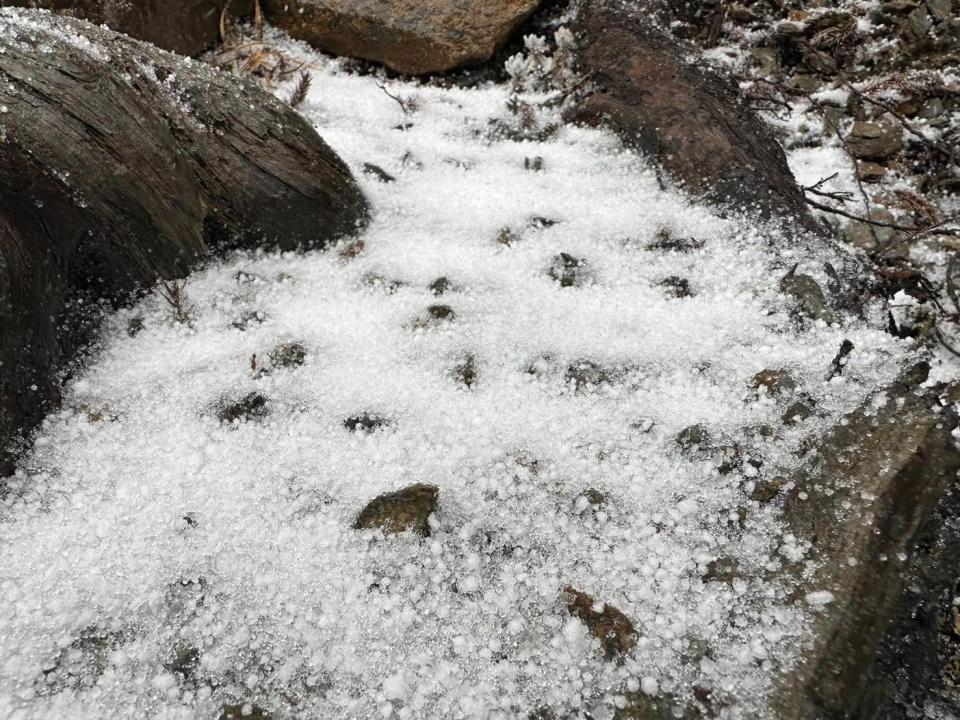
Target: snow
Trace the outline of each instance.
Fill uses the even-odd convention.
[[[233,256],[187,279],[192,324],[177,323],[159,294],[109,318],[100,355],[72,384],[12,481],[0,511],[0,587],[7,601],[0,617],[0,716],[15,718],[212,718],[225,703],[265,707],[277,718],[508,718],[550,707],[559,715],[609,717],[625,691],[691,699],[694,685],[736,695],[728,717],[765,717],[775,677],[795,661],[812,617],[769,572],[806,558],[806,546],[786,533],[777,505],[747,500],[749,484],[792,468],[800,442],[825,430],[895,375],[908,346],[883,332],[882,314],[833,326],[795,320],[775,281],[794,265],[821,279],[821,260],[800,242],[732,216],[724,219],[659,184],[651,168],[604,131],[565,127],[544,143],[491,137],[491,121],[505,118],[508,88],[494,85],[468,90],[389,81],[389,92],[418,102],[409,116],[368,77],[291,43],[313,70],[313,84],[301,110],[354,171],[374,210],[362,252],[256,253]],[[352,520],[371,498],[417,481],[441,488],[430,538],[355,531]],[[562,606],[561,588],[568,584],[623,612],[638,630],[638,645],[619,663],[605,659],[598,640]],[[784,401],[751,390],[749,380],[763,368],[784,368],[816,402],[817,416],[783,428]],[[697,422],[728,447],[736,442],[763,465],[720,474],[721,452],[682,453],[674,438]],[[216,420],[217,406],[253,392],[268,397],[266,418],[225,425]],[[284,341],[301,343],[308,350],[303,366],[260,374],[250,366]],[[547,272],[561,251],[585,261],[582,285],[562,288]],[[577,388],[566,368],[585,359],[608,371],[610,382]],[[707,564],[720,557],[736,558],[743,576],[732,584],[704,581]],[[343,419],[365,411],[390,418],[391,426],[370,434],[347,432]],[[647,248],[663,230],[704,244],[688,253]],[[843,339],[855,344],[841,384],[823,382]],[[450,376],[467,355],[475,356],[479,380],[469,390]],[[198,665],[186,682],[169,668],[182,649],[195,649]],[[688,279],[693,297],[672,297],[661,283],[672,276]],[[418,324],[429,305],[449,304],[453,320]],[[373,162],[397,179],[387,184],[361,170]],[[441,276],[453,287],[439,298],[426,287]],[[496,241],[505,226],[519,238],[507,246]],[[542,172],[524,168],[533,157],[543,158]],[[128,334],[130,319],[141,318],[144,330]]]

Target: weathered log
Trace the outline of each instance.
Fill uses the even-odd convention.
[[[116,31],[176,53],[193,56],[210,48],[218,41],[220,15],[227,0],[0,0],[0,6],[17,6],[51,10],[61,14],[89,21],[97,25],[104,24]],[[234,16],[245,16],[253,13],[253,0],[229,0],[229,13]]]
[[[670,8],[658,0],[627,4],[614,0],[590,0],[581,7],[572,27],[580,48],[578,56],[579,68],[594,89],[570,114],[571,119],[592,123],[606,122],[632,147],[651,157],[670,179],[691,193],[718,204],[755,211],[765,218],[788,218],[803,228],[820,231],[807,211],[803,194],[794,180],[783,151],[770,128],[742,101],[736,83],[699,61],[688,59],[696,53],[686,50],[661,28]]]
[[[0,9],[0,388],[0,449],[20,432],[30,430],[58,398],[58,372],[86,339],[85,327],[74,324],[92,300],[104,298],[117,303],[160,278],[178,277],[217,248],[270,246],[285,249],[317,247],[354,230],[366,218],[366,203],[346,166],[298,114],[249,82],[94,25],[41,11]]]

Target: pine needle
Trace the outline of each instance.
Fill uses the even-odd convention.
[[[312,77],[310,73],[306,71],[301,73],[299,82],[290,99],[289,103],[291,107],[296,108],[304,101],[308,93],[312,81]]]

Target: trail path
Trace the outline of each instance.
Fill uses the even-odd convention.
[[[63,411],[50,418],[3,500],[0,518],[0,716],[15,718],[216,718],[225,703],[253,703],[280,718],[524,718],[546,706],[558,717],[610,718],[633,692],[693,701],[695,685],[733,699],[725,714],[758,718],[777,674],[790,667],[820,596],[791,603],[771,576],[787,563],[803,561],[804,549],[782,531],[776,503],[749,499],[756,486],[798,462],[794,452],[897,373],[898,341],[864,324],[841,328],[793,319],[777,281],[793,265],[817,260],[767,244],[770,231],[722,218],[659,186],[653,170],[602,131],[566,127],[543,143],[491,138],[490,120],[506,116],[507,88],[447,89],[389,82],[391,94],[418,99],[409,116],[369,78],[317,55],[312,89],[301,109],[357,174],[373,206],[373,221],[352,250],[233,257],[188,278],[192,324],[177,323],[159,295],[109,319],[101,356],[71,383]],[[375,496],[417,482],[440,488],[429,538],[354,530],[355,515]],[[560,599],[567,584],[621,610],[637,628],[637,644],[620,660],[605,658],[599,641]],[[767,368],[789,370],[797,389],[780,398],[750,387],[751,377]],[[222,424],[217,410],[254,392],[267,399],[258,418]],[[300,343],[306,353],[299,367],[271,367],[270,352],[281,343]],[[857,347],[842,378],[826,381],[832,358],[845,337]],[[814,416],[787,426],[781,420],[790,405],[806,397],[815,403]],[[366,413],[389,421],[375,432],[350,431],[344,421]],[[677,434],[700,423],[711,438],[682,449]],[[396,181],[363,172],[373,162]],[[462,380],[469,357],[475,376],[469,388]],[[735,560],[739,571],[725,576],[718,568]]]

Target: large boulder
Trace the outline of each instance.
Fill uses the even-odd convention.
[[[400,73],[417,75],[444,71],[459,67],[480,64],[489,59],[508,37],[539,5],[540,0],[265,0],[264,9],[269,21],[295,37],[332,53],[379,62]]]
[[[33,427],[59,398],[59,371],[91,335],[90,305],[103,298],[117,303],[158,280],[178,277],[218,248],[270,246],[285,249],[317,247],[352,231],[366,218],[367,206],[347,167],[298,114],[251,83],[82,21],[33,10],[0,9],[0,390],[0,452],[14,437]]]
[[[219,20],[227,0],[0,0],[0,6],[23,6],[50,10],[97,24],[104,24],[114,30],[151,43],[163,49],[185,55],[196,55],[213,46],[219,38]],[[253,12],[253,0],[229,0],[229,12],[233,15],[247,15]]]
[[[768,218],[788,218],[803,227],[819,231],[806,209],[803,193],[796,184],[783,151],[770,128],[744,103],[735,82],[697,59],[693,48],[685,48],[665,31],[671,17],[669,4],[652,0],[628,4],[612,0],[586,0],[572,25],[579,46],[578,61],[581,73],[590,79],[591,92],[571,111],[571,119],[592,123],[604,123],[613,128],[629,145],[648,155],[669,178],[691,193],[726,206],[753,210]]]
[[[812,576],[798,566],[797,596],[823,606],[815,621],[812,640],[794,670],[784,678],[776,704],[777,717],[786,720],[805,720],[809,718],[881,717],[868,708],[884,704],[886,696],[894,694],[896,677],[911,668],[898,664],[896,673],[877,672],[877,664],[885,662],[884,637],[895,629],[908,597],[904,592],[908,566],[921,532],[959,477],[960,453],[953,438],[958,422],[940,387],[921,387],[927,376],[927,367],[921,363],[842,422],[820,442],[807,467],[797,473],[784,506],[785,516],[797,538],[810,542],[817,570]],[[909,624],[915,632],[923,627],[915,616]]]

